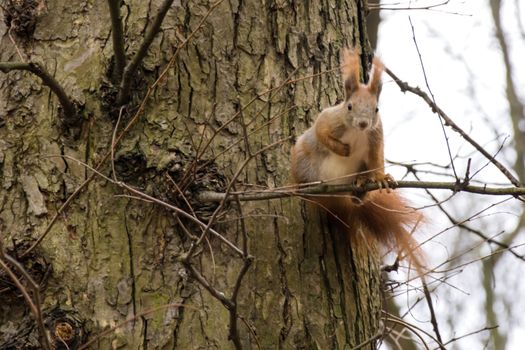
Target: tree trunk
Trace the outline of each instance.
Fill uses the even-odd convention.
[[[97,175],[52,222],[57,211],[92,172],[75,160],[97,167],[109,151],[120,109],[114,98],[118,91],[114,72],[110,17],[107,2],[72,2],[55,0],[24,10],[34,18],[34,32],[13,20],[15,2],[6,2],[1,24],[0,62],[38,62],[79,106],[80,121],[67,117],[57,97],[32,72],[16,70],[0,74],[0,144],[1,198],[0,219],[5,249],[39,282],[44,323],[56,345],[59,325],[67,322],[76,333],[68,345],[71,349],[92,339],[90,348],[163,349],[231,348],[258,349],[346,349],[368,342],[362,349],[374,349],[380,314],[379,260],[376,248],[365,245],[364,232],[356,232],[350,239],[326,222],[326,216],[295,198],[258,202],[230,202],[223,207],[197,200],[196,194],[208,189],[217,191],[271,188],[289,184],[289,147],[322,108],[335,104],[343,92],[338,69],[340,48],[355,45],[369,55],[361,1],[221,1],[217,6],[207,1],[174,1],[132,84],[132,94],[120,118],[118,135],[137,112],[139,117],[115,147],[114,165],[117,184]],[[38,329],[20,293],[1,272],[0,347],[38,348]],[[125,1],[121,9],[127,63],[132,59],[149,29],[162,1]],[[239,253],[208,230],[163,205],[138,198],[142,195],[123,188],[121,182],[194,215],[236,246]],[[30,254],[23,254],[50,226],[49,232]],[[111,179],[113,170],[108,160],[98,169]],[[168,66],[167,73],[154,89],[147,90]],[[18,273],[32,298],[36,294]],[[146,102],[143,113],[139,105],[144,98]]]

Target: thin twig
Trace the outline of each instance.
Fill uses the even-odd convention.
[[[224,129],[239,117],[240,113],[241,113],[256,101],[262,97],[275,91],[278,91],[283,88],[283,87],[303,79],[307,79],[316,76],[314,75],[294,80],[291,79],[300,68],[296,68],[281,84],[273,88],[267,90],[261,93],[256,95],[246,104],[229,119],[219,127],[202,148],[197,149],[196,154],[196,161],[200,160],[202,156],[208,148],[216,136]],[[326,71],[317,74],[317,75],[324,74],[331,72],[332,71]],[[334,71],[335,69],[331,70]]]
[[[415,30],[411,20],[411,16],[408,17],[411,28],[412,33],[412,37],[418,56],[425,83],[428,91],[430,94],[433,104],[436,104],[435,98],[430,87],[427,76],[421,53],[416,38],[415,34]],[[450,159],[450,164],[455,177],[457,182],[459,178],[456,171],[452,154],[449,141],[449,138],[446,132],[442,118],[438,118],[440,123],[447,147],[448,154]]]
[[[214,154],[212,158],[206,160],[203,164],[198,167],[201,169],[207,166],[211,163],[216,161],[219,157],[231,151],[232,148],[244,140],[241,137],[224,148],[223,150],[216,154]],[[298,107],[294,105],[294,106],[288,108],[274,116],[269,119],[268,121],[257,127],[248,133],[248,136],[255,134],[263,128],[269,126],[272,122],[281,117],[289,113],[289,112],[294,109]],[[248,126],[251,122],[247,124]]]
[[[190,273],[194,279],[195,279],[215,298],[221,302],[228,310],[234,306],[231,300],[224,295],[225,294],[212,287],[202,274],[200,274],[192,264],[187,261],[183,260],[183,264]]]
[[[13,36],[12,35],[13,26],[10,26],[8,32],[8,36],[13,45],[14,46],[21,61],[25,61],[25,60],[20,49],[19,48]],[[2,8],[4,11],[6,10],[2,7]]]
[[[220,239],[224,243],[228,246],[241,257],[243,256],[243,252],[232,243],[219,233],[205,224],[197,218],[183,210],[175,206],[154,197],[150,196],[145,193],[135,189],[124,183],[120,182],[116,184],[124,188],[129,191],[134,193],[141,197],[172,210],[184,217],[203,227],[205,232],[210,232]]]
[[[369,344],[370,344],[374,342],[383,337],[383,335],[382,333],[378,333],[361,343],[354,347],[349,350],[357,350],[361,349]]]
[[[246,159],[244,161],[238,169],[228,184],[225,191],[224,196],[219,202],[218,206],[213,213],[204,231],[201,235],[198,241],[193,245],[192,245],[187,253],[188,260],[192,256],[192,251],[199,245],[204,238],[207,232],[215,222],[217,216],[222,210],[226,204],[229,199],[229,194],[235,182],[249,162],[256,156],[290,139],[290,136],[285,138],[264,147]]]
[[[479,218],[481,214],[490,210],[495,207],[504,203],[510,200],[512,198],[507,198],[491,204],[476,212],[465,219],[462,220],[461,223],[465,223],[470,221],[476,218]],[[457,226],[453,225],[442,230],[436,233],[429,237],[423,242],[420,244],[424,244],[431,241],[434,241],[436,237],[440,236],[440,235],[454,227]],[[455,256],[440,264],[438,267],[442,266],[447,263],[449,263],[453,260],[457,259],[464,255],[469,251],[475,249],[470,247],[470,249],[462,253]],[[502,232],[495,234],[492,238],[496,238],[495,237],[500,235]],[[482,245],[485,241],[481,241],[476,246]]]
[[[430,319],[434,332],[436,335],[436,337],[439,342],[439,346],[440,350],[446,350],[443,344],[443,343],[439,329],[436,316],[431,297],[426,281],[424,277],[422,277],[421,280],[423,288],[424,294],[430,313]]]
[[[510,253],[520,260],[525,261],[525,256],[523,256],[514,251],[508,244],[499,241],[487,236],[487,235],[480,231],[472,228],[468,226],[464,223],[465,221],[461,222],[453,217],[444,207],[440,201],[428,190],[425,191],[429,196],[436,204],[439,209],[449,220],[453,225],[472,233],[483,239],[485,241],[490,244],[494,244],[504,249],[508,249]],[[417,174],[414,173],[414,175],[419,181]]]
[[[178,185],[171,177],[172,176],[167,175],[166,177],[169,182],[175,187],[179,195],[182,199],[190,211],[193,216],[198,217],[194,210],[192,206]],[[213,273],[212,278],[212,283],[214,282],[215,276],[216,265],[215,260],[213,249],[207,237],[205,239],[210,252],[210,256],[212,261],[212,269]],[[197,241],[199,238],[189,232],[180,219],[178,215],[175,215],[179,225],[190,239],[193,241]]]
[[[248,237],[245,225],[241,206],[239,201],[237,201],[238,210],[239,210],[242,234],[243,237],[242,248],[244,254],[243,261],[243,265],[239,272],[230,298],[232,302],[235,307],[229,310],[230,314],[229,339],[234,343],[237,349],[242,349],[240,338],[238,331],[237,322],[238,315],[237,310],[237,299],[243,279],[250,267],[254,259],[254,257],[248,254]]]
[[[175,63],[175,60],[181,50],[196,34],[200,29],[205,20],[212,12],[219,3],[224,0],[219,0],[207,13],[194,31],[188,36],[184,42],[179,45],[167,64],[155,82],[150,86],[139,107],[130,121],[118,136],[114,142],[116,146],[120,141],[137,122],[144,111],[150,96],[154,90],[163,80],[167,75],[167,73]],[[70,204],[87,186],[96,176],[98,174],[94,173],[84,181],[83,181],[67,199],[64,203],[57,211],[43,233],[39,237],[21,256],[22,257],[30,253],[48,234],[60,216]],[[102,158],[94,168],[99,170],[102,166],[109,158],[111,154],[111,149]]]
[[[96,168],[92,167],[81,161],[72,157],[64,155],[56,155],[59,157],[71,160],[77,162],[82,165],[87,169],[93,172],[93,176],[99,176],[103,178],[107,181],[125,189],[137,195],[140,199],[160,205],[165,207],[190,220],[204,228],[208,228],[210,232],[220,239],[224,243],[231,248],[240,256],[243,257],[243,252],[219,233],[213,229],[210,228],[196,217],[173,205],[149,195],[130,186],[123,182],[115,181],[112,179],[99,172]],[[25,255],[33,249],[37,242],[36,242],[22,254]]]
[[[442,345],[447,345],[451,343],[472,335],[486,331],[490,331],[498,328],[499,326],[495,325],[497,326],[487,326],[481,329],[467,333],[461,336],[455,337],[451,339]]]
[[[421,335],[417,330],[421,331],[426,334],[428,335],[427,333],[403,320],[392,315],[388,315],[385,319],[387,321],[398,324],[404,327],[408,330],[412,332],[415,336],[419,338],[423,345],[425,349],[426,350],[430,350],[429,346]]]
[[[471,260],[461,264],[449,269],[437,270],[437,267],[433,268],[431,272],[436,273],[441,273],[443,274],[453,270],[462,268],[474,263],[488,259],[503,253],[507,251],[507,249],[498,249],[489,254],[486,255],[479,258],[471,259]],[[524,247],[525,243],[521,243],[523,244],[517,244],[511,247],[512,248],[516,249],[517,248]],[[438,266],[438,267],[446,264],[450,259],[449,260],[444,262]]]
[[[410,5],[401,7],[402,3],[401,2],[388,4],[386,5],[381,5],[380,1],[376,2],[369,3],[368,7],[370,11],[371,10],[428,10],[447,5],[451,0],[444,0],[440,3],[435,4],[420,6],[415,7]]]
[[[262,348],[256,333],[252,326],[251,326],[245,318],[240,315],[238,315],[238,316],[248,329],[249,331],[256,343],[258,350],[262,350]]]
[[[423,91],[420,88],[411,86],[407,83],[401,80],[389,69],[385,66],[385,72],[393,78],[393,79],[403,92],[408,91],[420,97],[431,107],[433,112],[438,114],[445,122],[445,126],[450,126],[452,130],[458,133],[469,143],[489,160],[509,179],[511,183],[517,187],[520,187],[521,183],[516,177],[514,177],[508,169],[491,155],[478,143],[457,125],[438,105],[434,103],[430,97]]]

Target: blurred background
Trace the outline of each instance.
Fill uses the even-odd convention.
[[[524,114],[525,92],[525,5],[522,0],[406,1],[398,2],[384,0],[380,3],[369,1],[371,38],[377,37],[376,52],[388,68],[409,85],[419,87],[435,100],[436,104],[468,134],[509,169],[522,182],[525,178],[525,118]],[[446,349],[525,349],[525,280],[525,246],[523,202],[508,196],[494,196],[438,191],[411,190],[405,191],[414,204],[422,209],[429,219],[417,238],[423,245],[431,272],[427,278],[443,342],[450,342]],[[380,109],[385,131],[385,155],[389,163],[389,171],[396,179],[439,181],[454,181],[470,173],[470,183],[512,187],[508,179],[481,154],[449,127],[443,125],[440,119],[421,98],[409,92],[403,93],[394,81],[385,73]],[[433,335],[430,313],[419,284],[415,281],[395,287],[391,313],[397,313],[409,322]],[[425,348],[415,340],[403,342],[408,333],[394,333],[383,349]],[[402,282],[403,274],[390,273],[388,278]]]

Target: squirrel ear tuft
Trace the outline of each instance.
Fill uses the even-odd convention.
[[[357,52],[353,49],[343,49],[341,55],[341,71],[343,79],[345,91],[345,99],[348,100],[353,93],[358,89],[360,85],[359,80],[359,56]]]
[[[381,75],[384,69],[384,66],[382,62],[376,57],[374,57],[371,75],[368,85],[368,87],[369,91],[379,97],[382,88]]]

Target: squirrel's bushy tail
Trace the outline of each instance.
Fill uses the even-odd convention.
[[[411,234],[414,230],[423,220],[423,216],[415,210],[409,207],[404,198],[395,192],[386,192],[374,191],[368,193],[362,203],[357,204],[346,198],[344,206],[338,205],[337,213],[332,211],[332,215],[338,216],[338,222],[342,221],[349,227],[350,232],[354,232],[356,227],[360,224],[378,241],[382,244],[391,249],[398,252],[401,257],[406,258],[413,264],[420,275],[424,264],[422,254],[418,244]],[[343,207],[347,209],[342,210]]]

